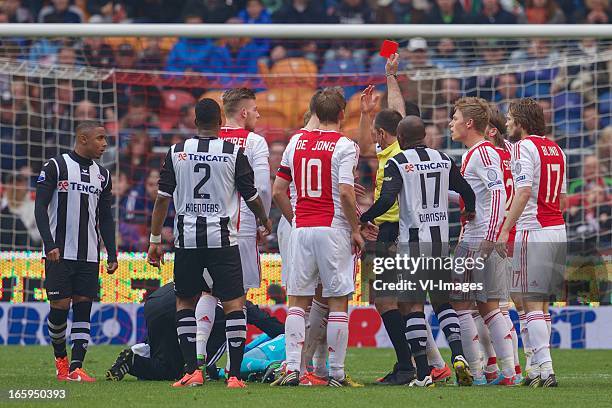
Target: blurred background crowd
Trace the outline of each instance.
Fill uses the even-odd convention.
[[[203,38],[14,38],[0,38],[0,59],[15,61],[29,67],[66,66],[74,74],[66,79],[42,77],[15,70],[0,69],[0,167],[2,171],[0,250],[39,249],[40,243],[33,217],[33,186],[43,161],[72,147],[74,124],[83,119],[101,119],[108,129],[110,146],[102,161],[114,171],[113,187],[117,205],[120,250],[146,251],[147,233],[157,187],[160,161],[169,146],[195,134],[193,103],[203,95],[219,100],[224,89],[244,85],[256,90],[261,117],[257,131],[268,139],[271,169],[276,169],[289,136],[302,125],[302,118],[314,89],[319,86],[342,85],[348,102],[343,130],[350,135],[356,133],[360,117],[359,94],[366,85],[375,83],[385,107],[384,59],[377,54],[381,41],[352,40],[307,41],[234,38],[216,40]],[[568,155],[570,207],[566,213],[571,241],[586,251],[611,250],[612,148],[612,43],[605,40],[548,40],[544,39],[472,40],[408,38],[400,41],[401,68],[400,83],[405,99],[417,103],[427,124],[427,143],[458,158],[464,150],[449,139],[448,123],[453,102],[461,96],[481,96],[506,111],[510,99],[528,96],[536,98],[544,108],[549,126],[547,136],[558,142]],[[612,13],[609,0],[191,0],[187,1],[153,0],[108,1],[104,0],[0,0],[0,23],[157,23],[226,24],[317,23],[340,24],[508,24],[609,23]],[[372,191],[377,159],[362,157],[359,166],[359,182]],[[87,67],[109,70],[107,79],[87,80],[78,73]],[[172,234],[172,213],[167,220],[163,238],[170,247]],[[273,233],[261,250],[275,252],[278,247]],[[372,202],[372,198],[359,199],[361,208],[367,208]],[[271,216],[278,221],[280,213],[273,207]]]

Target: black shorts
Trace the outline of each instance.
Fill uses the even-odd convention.
[[[193,297],[204,291],[210,292],[221,301],[229,301],[240,297],[244,295],[242,268],[239,249],[237,245],[223,248],[176,249],[174,264],[174,278],[175,292],[178,297],[184,298]],[[206,269],[211,280],[212,288],[207,284],[204,274],[204,269]]]
[[[68,260],[63,259],[57,262],[51,262],[45,259],[45,287],[48,300],[57,300],[69,298],[75,295],[88,297],[93,299],[97,298],[99,291],[99,263],[82,261]]]
[[[375,253],[375,257],[382,258],[395,257],[397,249],[397,244],[399,233],[399,222],[384,222],[378,225],[379,229],[376,242]],[[394,269],[386,269],[381,275],[377,275],[375,278],[383,281],[384,282],[394,282],[397,278],[397,271]],[[393,291],[383,290],[378,290],[374,289],[376,293],[376,297],[388,297],[395,298],[397,297],[397,293]]]

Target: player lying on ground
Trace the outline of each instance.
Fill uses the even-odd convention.
[[[106,373],[107,380],[120,381],[127,373],[143,380],[175,380],[181,377],[185,363],[180,348],[175,324],[176,302],[173,283],[171,282],[154,291],[147,299],[144,308],[144,316],[147,328],[147,338],[145,343],[140,343],[122,351],[113,365]],[[207,353],[209,357],[206,368],[210,377],[217,379],[219,375],[215,364],[222,355],[226,349],[225,317],[221,307],[217,307],[215,320],[207,346]],[[285,325],[247,300],[246,310],[252,324],[260,329],[270,338],[274,339],[283,334]],[[253,364],[252,358],[260,359],[260,355],[252,353],[252,357],[245,356],[241,368],[241,377],[245,378],[242,373],[248,372],[249,363]],[[246,347],[245,351],[255,347],[256,343]],[[284,360],[284,345],[282,349],[283,357],[278,360]]]
[[[112,185],[110,172],[92,160],[101,158],[107,146],[105,129],[99,122],[83,121],[77,126],[74,150],[54,158],[44,165],[37,182],[35,209],[36,223],[44,243],[45,273],[45,288],[51,305],[47,325],[54,351],[57,379],[61,381],[92,382],[96,381],[84,371],[82,367],[90,337],[90,316],[93,299],[97,297],[99,289],[99,262],[100,236],[102,236],[108,255],[107,273],[112,274],[118,268],[115,239],[115,224],[111,207],[113,199],[111,191]],[[71,331],[72,350],[71,361],[67,359],[66,344],[67,318],[71,305],[73,313]]]

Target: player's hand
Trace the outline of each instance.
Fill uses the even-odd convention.
[[[379,229],[379,227],[369,222],[367,223],[363,223],[361,227],[361,233],[364,239],[368,241],[376,241],[378,235]]]
[[[354,189],[356,197],[366,197],[367,192],[365,187],[359,184],[355,183],[354,185]]]
[[[495,248],[498,253],[502,258],[506,258],[507,256],[507,242],[509,238],[509,234],[503,230],[502,230],[498,238],[496,243]]]
[[[388,59],[385,66],[385,74],[388,75],[397,75],[399,64],[399,54],[397,53],[393,53]]]
[[[495,243],[491,241],[487,240],[483,240],[480,245],[479,251],[481,255],[485,260],[488,259],[488,258],[495,247]]]
[[[118,268],[118,262],[116,261],[112,262],[108,262],[107,265],[107,273],[111,275],[115,273]]]
[[[469,211],[463,210],[460,215],[465,218],[466,221],[472,221],[475,217],[475,212],[473,211]]]
[[[380,99],[380,95],[373,94],[375,89],[373,85],[369,85],[362,93],[360,99],[360,105],[361,113],[371,115],[376,108]]]
[[[147,256],[147,262],[151,265],[160,268],[164,263],[164,252],[162,248],[161,244],[150,243]]]
[[[361,234],[361,230],[354,232],[351,233],[351,240],[352,252],[353,254],[357,254],[361,252],[364,248],[365,246],[365,241]]]
[[[272,222],[269,218],[265,218],[267,219],[263,222],[260,221],[260,225],[258,229],[258,236],[260,233],[262,238],[267,236],[271,234],[272,230]],[[262,231],[261,227],[262,228],[264,229]]]
[[[59,248],[56,248],[46,253],[46,259],[51,262],[59,262],[60,258],[60,252]]]

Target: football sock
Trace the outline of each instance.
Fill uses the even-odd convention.
[[[527,323],[526,314],[524,311],[519,311],[520,336],[522,341],[523,349],[526,359],[526,369],[529,369],[531,365],[532,352],[531,345],[529,339],[529,335],[527,327]]]
[[[441,369],[445,367],[445,363],[440,353],[432,333],[430,325],[426,319],[427,333],[427,337],[426,352],[429,365],[436,368]]]
[[[214,322],[217,303],[217,298],[210,295],[205,295],[203,294],[198,301],[195,311],[195,316],[197,325],[196,344],[196,352],[199,363],[206,361],[206,352],[207,342],[210,336]]]
[[[240,378],[240,369],[244,354],[244,349],[246,341],[247,329],[247,324],[244,311],[240,310],[241,311],[232,311],[226,315],[226,336],[228,344],[228,353],[230,362],[229,377],[233,377]]]
[[[414,370],[410,348],[407,341],[405,333],[405,320],[398,309],[394,309],[386,312],[381,315],[384,326],[388,334],[395,351],[399,370],[404,371]]]
[[[55,358],[67,357],[66,344],[66,339],[67,319],[69,310],[58,309],[51,307],[48,317],[47,323],[49,335],[51,339]]]
[[[483,361],[486,362],[485,367],[485,372],[489,373],[493,372],[497,372],[499,369],[497,365],[497,356],[494,349],[491,338],[490,334],[489,329],[485,323],[484,320],[480,314],[472,315],[477,330],[480,346],[483,353]]]
[[[317,348],[325,338],[327,330],[327,317],[329,309],[328,306],[317,301],[313,300],[312,304],[306,325],[307,327],[304,344],[302,352],[302,367],[301,372],[305,373],[308,367],[311,363],[315,352]]]
[[[197,367],[196,344],[197,326],[194,309],[184,309],[176,311],[176,327],[178,336],[179,346],[185,362],[185,373],[193,373]]]
[[[550,313],[544,313],[544,317],[546,324],[549,338],[550,338],[552,330],[552,324],[551,317]]]
[[[285,323],[285,342],[287,366],[287,371],[300,371],[301,357],[305,336],[305,328],[304,309],[297,307],[290,307],[287,316]]]
[[[552,366],[552,360],[550,354],[549,336],[544,315],[542,311],[527,312],[527,322],[530,344],[533,350],[532,365],[540,367],[539,373],[543,379],[547,379],[549,375],[553,373]]]
[[[518,337],[513,323],[507,310],[502,310],[502,313],[510,330],[512,338],[513,350],[513,356],[515,368],[515,374],[521,374],[521,369],[518,351]]]
[[[487,314],[484,318],[485,324],[487,325],[493,347],[501,366],[502,375],[507,378],[512,378],[515,373],[514,354],[512,344],[512,336],[506,320],[499,309],[495,309]]]
[[[406,338],[409,344],[416,364],[417,373],[417,377],[420,381],[430,374],[430,369],[427,357],[426,349],[427,339],[427,329],[425,315],[423,312],[413,312],[406,315]]]
[[[461,338],[464,355],[470,367],[471,372],[475,378],[481,378],[483,374],[480,355],[478,332],[472,316],[472,311],[468,310],[460,311],[458,313],[461,331]]]
[[[344,366],[348,342],[348,313],[344,312],[330,312],[329,315],[327,330],[327,339],[329,354],[329,370],[330,376],[337,380],[342,381],[345,377]]]
[[[72,305],[73,315],[73,322],[71,328],[71,334],[72,350],[70,366],[70,372],[81,367],[84,360],[90,338],[90,317],[92,305],[92,301],[83,302],[75,303]]]
[[[451,357],[453,362],[457,355],[463,355],[463,351],[461,341],[460,328],[458,316],[451,304],[446,303],[437,307],[435,311],[440,327],[444,334],[451,350]]]

